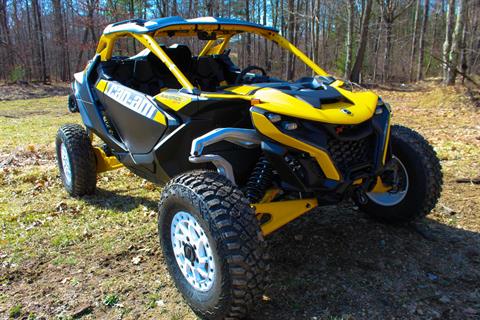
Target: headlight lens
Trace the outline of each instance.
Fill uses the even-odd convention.
[[[288,131],[294,130],[298,128],[298,124],[294,122],[288,121],[286,121],[282,123],[282,127],[286,130],[290,130]]]
[[[282,119],[280,115],[272,113],[268,113],[270,114],[267,114],[267,118],[271,121],[269,122],[275,123],[279,122]]]

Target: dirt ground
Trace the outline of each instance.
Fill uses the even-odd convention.
[[[30,99],[46,97],[59,96],[63,96],[68,94],[70,89],[68,83],[56,83],[52,84],[32,83],[25,83],[20,85],[18,84],[0,84],[0,101],[6,101],[24,99]]]
[[[268,237],[272,258],[272,284],[250,319],[480,319],[480,185],[456,182],[460,178],[471,179],[480,175],[480,115],[461,88],[445,89],[432,84],[395,91],[380,90],[383,99],[391,103],[394,110],[394,122],[412,127],[424,135],[434,146],[441,160],[444,176],[444,187],[440,201],[428,218],[413,225],[397,227],[383,225],[369,219],[348,202],[336,207],[318,208]],[[98,182],[98,191],[95,195],[78,199],[70,199],[61,186],[56,168],[53,147],[55,133],[60,123],[80,121],[78,116],[66,112],[66,96],[54,98],[0,102],[0,225],[2,232],[0,243],[0,318],[15,317],[29,319],[195,319],[168,276],[159,247],[156,231],[156,211],[160,188],[133,175],[124,169],[100,175]]]

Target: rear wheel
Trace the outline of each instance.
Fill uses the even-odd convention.
[[[57,131],[56,144],[57,164],[59,168],[61,179],[65,188],[70,195],[75,196],[81,196],[94,193],[96,186],[96,162],[94,152],[88,135],[82,126],[75,124],[68,124],[63,126]]]
[[[393,187],[390,191],[382,192],[368,192],[365,203],[359,203],[360,209],[374,218],[383,222],[394,223],[404,223],[425,217],[435,206],[440,196],[442,184],[442,175],[440,163],[433,148],[420,134],[406,127],[396,125],[391,127],[391,138],[392,158],[389,168],[382,176],[382,180]]]
[[[159,206],[158,230],[164,257],[170,273],[177,287],[194,312],[204,319],[243,318],[261,298],[265,287],[268,267],[265,244],[255,215],[243,193],[224,177],[214,172],[204,171],[195,171],[180,175],[167,184],[163,190]]]
[[[73,113],[78,112],[78,107],[76,99],[74,94],[73,93],[68,96],[68,107],[69,111]]]

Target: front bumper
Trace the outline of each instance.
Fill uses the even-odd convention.
[[[315,191],[327,189],[340,191],[355,183],[374,179],[381,171],[388,155],[390,119],[391,114],[388,106],[380,102],[375,113],[368,121],[353,125],[335,125],[281,116],[282,120],[274,123],[269,121],[268,112],[257,107],[251,109],[253,123],[257,130],[267,138],[262,147],[282,179],[299,191]],[[284,121],[296,123],[296,129],[292,130],[285,129]]]

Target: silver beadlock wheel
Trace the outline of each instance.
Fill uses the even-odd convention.
[[[202,292],[207,291],[212,287],[215,279],[216,270],[211,246],[205,232],[196,219],[190,213],[183,211],[179,211],[174,215],[171,226],[171,238],[174,255],[180,269],[183,275],[189,284],[197,290]]]
[[[387,192],[368,192],[367,196],[369,199],[377,204],[384,206],[392,206],[396,205],[402,201],[405,197],[408,191],[409,185],[409,180],[407,171],[403,163],[397,157],[393,156],[394,164],[396,168],[395,179],[395,187],[391,190]]]
[[[65,143],[62,143],[60,152],[61,154],[61,158],[62,168],[66,184],[71,185],[72,178],[72,174],[69,156],[68,153]]]

